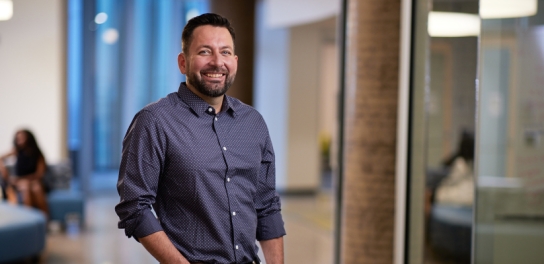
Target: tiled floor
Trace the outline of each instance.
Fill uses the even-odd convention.
[[[97,264],[132,263],[157,263],[136,240],[126,238],[122,230],[117,229],[117,217],[113,209],[118,200],[117,194],[113,192],[106,192],[102,191],[97,195],[93,195],[86,203],[86,221],[84,230],[71,229],[61,232],[52,232],[48,233],[46,249],[42,257],[41,263],[62,264],[82,263]],[[325,264],[332,263],[333,253],[333,205],[330,193],[325,192],[313,197],[282,197],[284,221],[288,235],[284,238],[286,263],[302,263]]]

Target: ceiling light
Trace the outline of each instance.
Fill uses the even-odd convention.
[[[96,24],[102,24],[106,22],[108,18],[108,15],[106,13],[102,12],[96,15],[94,20]]]
[[[116,43],[119,37],[119,33],[116,29],[112,28],[108,28],[110,29],[105,30],[102,35],[102,39],[106,44],[110,44],[111,45]]]
[[[431,37],[457,37],[478,36],[480,32],[480,17],[476,14],[472,14],[448,12],[433,12],[435,11],[429,13],[428,20],[428,32]]]
[[[0,21],[4,20],[8,20],[12,18],[13,14],[13,2],[10,0],[0,0]]]
[[[537,12],[537,0],[480,0],[480,16],[485,19],[504,18],[526,17],[535,15]]]

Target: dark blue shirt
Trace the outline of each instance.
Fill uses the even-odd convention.
[[[281,212],[280,200],[275,190],[275,158],[268,130],[262,116],[253,108],[225,95],[221,111],[217,114],[212,107],[192,92],[182,83],[177,93],[172,93],[156,102],[149,105],[136,114],[124,138],[122,158],[117,188],[121,199],[115,209],[120,218],[118,225],[130,237],[141,238],[163,229],[177,249],[191,262],[222,263],[243,263],[257,259],[257,249],[256,240],[266,240],[284,236],[285,232]],[[152,206],[157,217],[151,211]]]

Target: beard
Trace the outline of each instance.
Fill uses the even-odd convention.
[[[194,73],[186,74],[187,82],[194,86],[197,91],[204,95],[211,97],[218,97],[224,95],[228,90],[231,86],[235,78],[235,74],[233,75],[228,74],[223,85],[220,83],[206,83],[203,79],[199,78],[198,74]],[[215,69],[208,69],[205,71],[212,72],[223,72],[217,68]]]

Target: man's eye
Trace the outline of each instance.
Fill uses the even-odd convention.
[[[222,51],[222,54],[225,55],[230,55],[233,54],[229,51]]]
[[[203,50],[198,53],[199,54],[203,54],[203,55],[211,53],[207,50]]]

